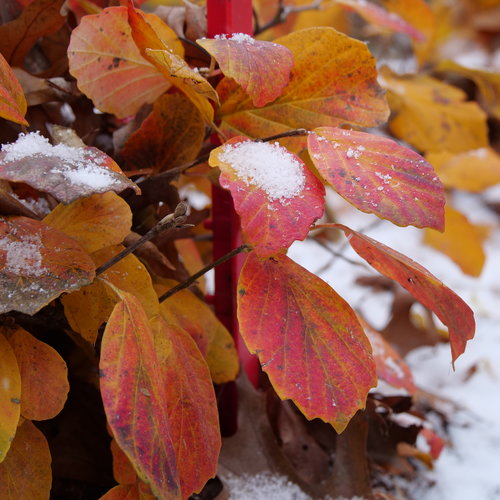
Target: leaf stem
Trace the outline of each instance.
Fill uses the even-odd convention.
[[[160,303],[167,299],[179,291],[188,287],[192,284],[199,278],[212,269],[225,262],[229,260],[238,254],[243,252],[247,252],[251,250],[251,246],[244,244],[229,252],[213,262],[202,268],[202,269],[191,276],[188,279],[172,288],[159,297],[159,301]]]
[[[192,224],[184,224],[188,207],[187,203],[181,202],[176,207],[174,213],[168,214],[143,236],[126,248],[120,252],[96,269],[96,276],[98,276],[115,264],[133,252],[139,247],[148,241],[149,241],[161,232],[169,230],[188,227],[192,227]]]
[[[200,156],[190,162],[149,177],[147,177],[143,180],[154,178],[173,178],[191,168],[199,164],[206,162],[209,158],[209,153]],[[254,139],[254,142],[269,142],[283,138],[307,135],[308,131],[302,127],[297,129],[293,129],[282,133],[267,137]],[[143,181],[139,181],[137,183],[139,184]]]

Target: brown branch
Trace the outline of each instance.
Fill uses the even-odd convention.
[[[192,227],[192,224],[184,224],[188,206],[185,202],[180,202],[173,213],[169,214],[159,221],[155,226],[139,239],[113,257],[96,269],[96,276],[101,274],[115,264],[133,252],[139,247],[148,241],[149,241],[161,232],[168,230],[178,229],[188,227]]]
[[[251,250],[251,246],[245,244],[229,252],[223,256],[211,263],[206,266],[199,271],[188,278],[188,279],[172,288],[159,297],[159,301],[160,303],[167,299],[179,291],[188,287],[192,284],[199,278],[205,274],[212,269],[225,262],[229,260],[238,254],[243,252],[247,252]]]

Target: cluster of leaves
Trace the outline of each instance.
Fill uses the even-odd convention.
[[[325,493],[372,495],[365,469],[367,424],[358,409],[377,415],[408,410],[416,389],[408,367],[383,336],[371,328],[332,288],[285,255],[294,240],[305,239],[312,228],[341,231],[355,251],[385,277],[399,284],[446,325],[454,363],[474,334],[473,313],[460,298],[416,262],[349,227],[331,222],[313,225],[324,214],[326,185],[360,210],[404,226],[426,227],[426,240],[455,259],[465,272],[478,276],[484,260],[481,245],[483,233],[454,208],[445,205],[447,189],[482,190],[498,182],[498,155],[488,144],[487,118],[498,119],[497,76],[487,71],[470,69],[441,57],[457,22],[446,2],[384,0],[381,4],[350,0],[323,3],[321,27],[314,26],[319,2],[307,3],[255,2],[259,40],[240,33],[205,39],[204,8],[193,4],[147,14],[128,1],[116,6],[74,0],[9,0],[0,15],[0,114],[2,121],[0,164],[0,262],[2,329],[0,336],[0,494],[6,498],[48,498],[52,481],[48,436],[54,458],[63,455],[53,429],[74,429],[85,421],[105,431],[96,392],[100,392],[110,438],[103,432],[97,449],[103,456],[105,474],[94,481],[111,489],[101,498],[188,498],[217,473],[221,443],[215,387],[235,379],[239,369],[234,340],[203,299],[204,281],[188,290],[189,277],[211,258],[206,229],[201,226],[209,211],[192,208],[188,216],[179,194],[193,188],[205,193],[212,182],[230,191],[239,217],[246,256],[237,287],[239,330],[247,348],[257,355],[276,395],[292,402],[306,419],[320,419],[336,431],[336,464],[351,464],[360,481],[347,486],[336,468]],[[415,74],[402,76],[387,67],[380,68],[365,44],[333,28],[378,30],[379,48],[396,32],[414,56]],[[432,430],[418,426],[403,437],[393,436],[392,453],[432,461],[442,444]],[[366,398],[379,378],[406,392],[404,403]],[[454,74],[476,83],[482,104],[468,100],[464,91],[435,75]],[[424,157],[386,135],[362,132],[390,120],[386,131],[417,149]],[[424,455],[413,447],[419,431],[429,442],[432,452]],[[94,395],[92,412],[82,411],[78,403],[89,392]],[[80,478],[65,471],[62,457],[52,467],[62,477]],[[240,407],[250,421],[257,405],[246,402]],[[256,438],[257,429],[246,421],[247,439]],[[297,413],[280,411],[286,418],[298,426]],[[465,252],[460,237],[465,230],[471,237]],[[460,5],[466,16],[472,7],[464,0]],[[223,145],[215,147],[212,134],[215,130]]]

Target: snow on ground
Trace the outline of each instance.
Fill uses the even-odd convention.
[[[419,483],[409,485],[414,500],[500,500],[500,461],[498,453],[500,446],[500,301],[500,228],[493,231],[486,243],[487,262],[479,279],[468,277],[447,257],[421,244],[421,231],[414,228],[401,228],[354,209],[333,193],[329,197],[338,221],[390,246],[420,263],[464,299],[474,310],[477,324],[476,337],[468,343],[466,351],[456,362],[456,372],[452,370],[449,344],[441,344],[434,347],[421,347],[408,354],[407,359],[419,387],[454,402],[458,409],[452,413],[447,438],[451,441],[436,462],[434,471],[422,471]],[[375,327],[383,327],[388,319],[391,297],[389,293],[374,293],[371,289],[358,287],[354,282],[358,276],[373,272],[369,266],[356,266],[330,253],[312,240],[293,244],[289,256],[326,281],[354,307],[361,311]],[[498,217],[483,206],[477,196],[458,192],[454,199],[455,206],[464,212],[471,222],[498,226]],[[349,246],[345,246],[345,237],[330,247],[351,259],[362,262]]]

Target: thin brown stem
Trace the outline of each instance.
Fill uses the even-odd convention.
[[[185,202],[180,202],[173,213],[169,214],[162,219],[150,230],[144,235],[128,247],[124,249],[106,262],[96,269],[96,276],[100,275],[112,266],[133,252],[139,247],[148,241],[149,241],[161,232],[168,230],[192,227],[192,224],[184,224],[188,207]]]
[[[159,302],[162,302],[181,290],[187,288],[195,282],[199,278],[205,274],[212,269],[225,262],[229,260],[238,254],[243,252],[247,252],[251,250],[251,246],[244,244],[233,250],[211,263],[206,266],[199,271],[188,278],[188,279],[172,288],[159,297]]]

